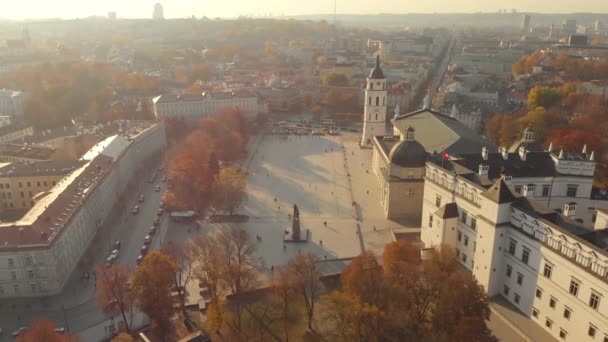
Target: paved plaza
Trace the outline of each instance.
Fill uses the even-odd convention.
[[[258,254],[267,270],[272,266],[284,264],[297,252],[309,252],[319,255],[321,259],[347,258],[356,256],[366,249],[380,254],[385,244],[392,241],[391,225],[384,219],[379,200],[376,179],[368,168],[371,161],[371,150],[358,148],[358,134],[348,133],[341,136],[266,135],[252,143],[248,164],[248,198],[238,212],[250,216],[250,220],[242,225],[250,234],[253,241],[259,235]],[[309,241],[302,243],[283,243],[284,231],[290,227],[294,204],[298,205],[303,236],[309,231]],[[353,207],[353,200],[359,204],[359,221]],[[221,228],[221,224],[207,224],[209,230]]]

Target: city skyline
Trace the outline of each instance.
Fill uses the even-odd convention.
[[[430,0],[423,3],[404,3],[398,0],[387,0],[380,2],[368,2],[359,0],[349,1],[337,0],[337,13],[342,14],[417,13],[473,13],[477,12],[494,13],[501,10],[524,12],[553,13],[608,13],[608,3],[595,0],[582,0],[575,3],[571,1],[558,1],[540,0],[532,2],[524,0],[512,0],[507,7],[504,2],[496,0],[483,1],[475,0],[458,1],[447,4],[438,0]],[[229,0],[218,3],[202,4],[192,0],[177,0],[169,2],[162,2],[166,18],[201,17],[278,16],[290,16],[332,13],[334,2],[329,0],[313,0],[293,6],[293,2],[285,0],[260,0],[255,2],[242,0]],[[42,2],[38,0],[26,0],[11,5],[10,10],[0,15],[1,18],[15,20],[53,18],[69,19],[96,16],[105,16],[109,12],[116,12],[119,18],[151,18],[155,0],[138,0],[126,2],[115,0],[83,4],[74,0],[59,0],[52,2]]]

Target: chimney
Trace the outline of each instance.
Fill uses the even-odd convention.
[[[547,152],[552,152],[553,148],[552,142],[551,141],[547,149]]]
[[[481,151],[482,157],[482,159],[485,161],[489,160],[488,159],[488,151],[486,147],[484,147],[486,146],[482,147],[482,153]]]
[[[527,153],[528,151],[524,148],[526,147],[523,146],[519,147],[518,152],[519,156],[522,161],[526,161]]]
[[[562,148],[559,153],[558,159],[564,159],[564,153]]]
[[[589,158],[589,161],[595,161],[594,152],[595,151],[592,151]]]
[[[569,217],[574,217],[576,212],[576,204],[575,202],[571,202],[564,205],[564,210],[563,212],[564,216]]]
[[[500,147],[500,149],[503,160],[508,160],[508,151],[506,147]]]
[[[586,154],[585,155],[587,154],[587,146],[585,143],[582,150],[582,154]]]
[[[479,170],[478,172],[480,176],[485,176],[487,177],[489,173],[489,165],[479,164]]]

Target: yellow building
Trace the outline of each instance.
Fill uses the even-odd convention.
[[[45,161],[4,163],[0,164],[0,210],[19,210],[31,208],[40,196],[36,196],[49,190],[58,183],[68,174],[86,163],[83,161],[72,160],[70,161]]]

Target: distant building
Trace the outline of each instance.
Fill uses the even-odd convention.
[[[575,34],[576,33],[577,25],[576,20],[572,19],[567,19],[569,20],[564,20],[562,23],[562,27],[561,31],[562,35],[566,35],[567,36],[571,34]]]
[[[154,7],[153,15],[153,19],[156,20],[160,20],[164,19],[164,10],[162,4],[158,3],[156,3]]]
[[[588,45],[588,38],[586,35],[580,34],[570,34],[568,38],[568,45],[570,46],[574,46],[579,47]]]
[[[108,13],[108,19],[113,20],[115,20],[117,17],[117,13],[113,11],[109,12]]]
[[[34,135],[34,130],[32,126],[30,126],[20,123],[11,123],[0,127],[0,143],[5,143],[18,140],[22,140],[27,137]]]
[[[69,160],[67,161],[41,161],[19,162],[0,164],[0,201],[2,204],[1,210],[17,210],[28,209],[33,207],[38,198],[40,198],[39,194],[49,190],[68,174],[84,165],[85,161]]]
[[[154,113],[157,118],[170,118],[182,120],[191,123],[196,123],[201,119],[210,115],[224,108],[236,108],[251,116],[255,115],[263,109],[258,100],[258,96],[250,90],[235,90],[227,92],[208,92],[192,94],[183,94],[179,95],[171,94],[161,95],[154,98],[153,103]]]
[[[23,144],[5,143],[0,145],[0,162],[17,162],[40,161],[52,160],[57,150],[51,146],[41,145]]]
[[[370,146],[374,136],[382,136],[386,135],[387,98],[387,80],[380,66],[380,55],[376,56],[376,64],[374,68],[367,79],[365,90],[363,122],[363,127],[360,146]]]
[[[0,116],[9,116],[12,118],[23,118],[23,108],[25,100],[25,95],[23,92],[14,90],[6,89],[0,89]]]
[[[280,113],[286,113],[290,112],[293,113],[298,112],[302,109],[303,98],[299,89],[295,88],[258,87],[251,90],[258,95],[260,104],[261,112]]]
[[[410,55],[419,56],[425,56],[432,57],[434,52],[433,37],[420,36],[408,38],[398,39],[388,41],[380,41],[380,58],[384,61],[400,60],[402,56]]]
[[[530,31],[531,21],[531,16],[527,14],[524,14],[522,17],[522,21],[521,28],[522,34],[525,34],[529,32]]]

